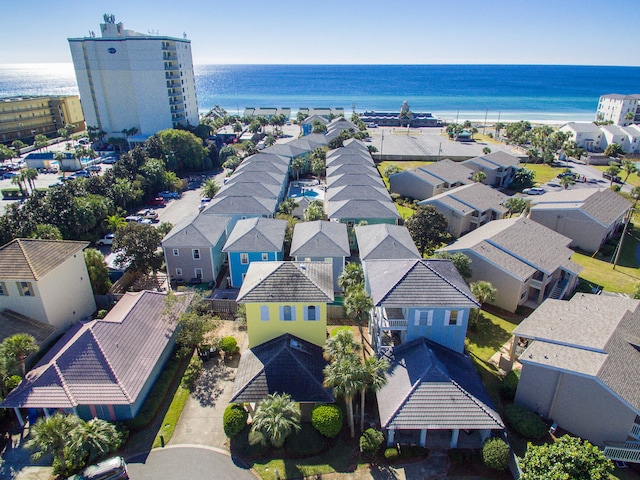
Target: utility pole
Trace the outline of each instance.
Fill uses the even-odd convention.
[[[629,210],[623,231],[618,244],[613,264],[613,270],[615,270],[617,265],[622,248],[624,240],[630,221],[632,214],[633,208]]]
[[[485,112],[485,115],[483,129],[483,135],[485,135],[486,127],[487,118],[488,112],[488,107]]]
[[[382,129],[381,132],[381,139],[380,156],[380,161],[383,161],[382,156],[383,149],[384,135],[384,129]]]

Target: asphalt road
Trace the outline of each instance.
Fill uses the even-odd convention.
[[[185,445],[152,450],[150,453],[127,460],[129,475],[132,480],[174,480],[178,479],[237,480],[256,480],[254,474],[246,467],[235,464],[232,458],[211,448]]]

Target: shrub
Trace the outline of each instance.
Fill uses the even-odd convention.
[[[10,391],[17,387],[20,382],[22,381],[22,377],[18,375],[12,375],[5,379],[5,385],[8,391]]]
[[[398,448],[394,447],[390,447],[384,450],[384,454],[385,458],[390,462],[400,460],[404,460],[414,458],[423,457],[427,455],[428,451],[426,448],[420,446],[414,445],[400,445]]]
[[[96,317],[98,319],[103,319],[107,315],[108,311],[109,310],[103,309],[99,310],[98,311]]]
[[[251,431],[248,424],[239,434],[230,441],[230,445],[232,453],[239,456],[255,458],[264,455],[269,449],[269,444],[265,437],[261,432],[255,431]]]
[[[237,346],[237,341],[233,336],[227,336],[220,339],[218,346],[225,354],[232,353],[236,352]]]
[[[360,450],[364,458],[371,458],[375,456],[384,442],[384,438],[383,433],[373,428],[369,428],[363,432],[359,440]]]
[[[313,409],[311,416],[311,421],[314,428],[323,435],[327,437],[332,438],[338,435],[342,428],[343,422],[343,417],[341,409],[334,405],[319,405]]]
[[[199,356],[195,355],[190,361],[181,381],[181,386],[191,391],[199,375],[200,371],[202,367],[202,361]]]
[[[493,469],[502,471],[503,470],[507,470],[510,456],[510,449],[506,442],[500,438],[496,437],[489,438],[484,444],[482,452],[483,460],[486,466]]]
[[[247,423],[248,413],[241,405],[233,403],[227,406],[223,414],[223,425],[225,433],[229,438],[233,438],[239,434],[245,427]]]
[[[289,453],[295,456],[309,456],[317,454],[324,448],[324,439],[316,429],[311,424],[303,424],[300,430],[295,431],[288,436],[285,441],[285,447]]]
[[[500,389],[500,393],[503,398],[510,401],[514,399],[519,381],[521,370],[519,369],[512,369],[504,378],[501,385]]]
[[[391,462],[398,460],[400,457],[398,450],[394,447],[390,447],[385,449],[384,454],[385,459]]]
[[[533,439],[540,439],[546,435],[547,431],[545,423],[542,420],[537,414],[523,406],[516,404],[511,404],[506,407],[505,414],[506,420],[517,433],[526,438]]]

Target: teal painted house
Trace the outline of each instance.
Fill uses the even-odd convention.
[[[460,353],[464,352],[464,343],[471,309],[478,308],[479,304],[453,264],[447,260],[408,259],[404,260],[367,260],[365,271],[366,287],[372,298],[374,305],[370,318],[369,329],[375,350],[380,353],[389,353],[394,344],[403,343],[422,337]]]
[[[239,220],[235,225],[224,246],[222,251],[228,254],[230,284],[231,288],[240,288],[251,262],[279,261],[283,260],[284,239],[287,221],[275,219],[255,217]]]

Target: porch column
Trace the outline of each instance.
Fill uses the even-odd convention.
[[[422,429],[420,435],[420,446],[425,447],[426,445],[427,429]]]
[[[457,448],[458,439],[459,433],[459,429],[453,429],[452,431],[450,444],[450,448]]]
[[[516,347],[519,341],[519,337],[515,336],[512,337],[512,342],[511,347],[509,353],[509,357],[510,363],[512,366],[515,360],[515,355]]]
[[[387,445],[389,446],[393,446],[394,444],[394,440],[395,430],[393,429],[388,429],[388,438]]]
[[[73,407],[73,409],[74,415],[79,416],[78,413],[77,407]]]
[[[50,418],[51,414],[49,412],[48,408],[43,408],[44,413],[46,418]]]
[[[481,430],[480,431],[480,435],[483,442],[490,436],[491,431],[488,429],[483,429]]]
[[[21,427],[25,427],[25,423],[20,411],[19,408],[15,407],[13,409],[15,413],[19,423]]]

